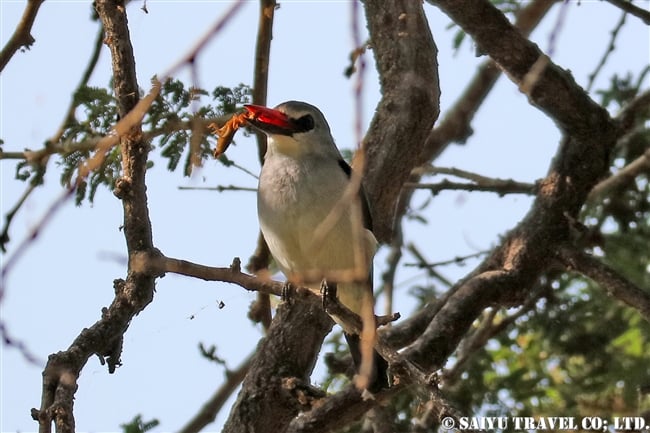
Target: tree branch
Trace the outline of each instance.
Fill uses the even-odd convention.
[[[135,69],[135,64],[124,5],[106,0],[98,0],[95,4],[106,33],[105,41],[111,50],[114,87],[118,105],[118,111],[125,124],[130,121],[128,131],[117,131],[116,137],[121,140],[123,176],[118,180],[116,193],[122,200],[124,212],[124,230],[130,262],[138,252],[153,250],[151,226],[148,214],[145,177],[149,145],[143,140],[140,120],[146,111],[139,102],[139,92]],[[50,432],[52,420],[59,431],[74,431],[73,400],[77,387],[76,379],[91,354],[95,353],[106,359],[111,373],[120,365],[123,335],[126,331],[132,318],[149,304],[153,298],[155,276],[139,273],[130,268],[126,280],[114,281],[115,297],[110,307],[103,312],[102,319],[80,333],[68,350],[50,356],[43,375],[43,397],[38,415],[40,432]],[[96,155],[79,169],[79,179],[85,177],[95,161],[104,157],[99,148]],[[158,91],[153,91],[146,100],[150,104]]]
[[[488,54],[520,88],[525,87],[530,101],[555,120],[565,135],[546,177],[539,184],[539,191],[531,209],[524,219],[503,240],[499,246],[464,281],[458,284],[447,302],[434,317],[420,338],[403,352],[424,368],[433,369],[440,367],[455,348],[475,318],[479,316],[484,308],[491,305],[518,306],[525,300],[527,292],[552,262],[555,250],[570,239],[570,226],[567,216],[575,217],[585,201],[588,193],[598,180],[605,176],[609,167],[609,155],[622,131],[604,109],[589,98],[567,71],[561,69],[544,56],[534,44],[523,37],[491,3],[485,0],[431,0],[474,38],[480,50]]]
[[[442,191],[449,190],[455,190],[491,192],[495,193],[501,196],[508,194],[521,194],[534,195],[536,188],[534,184],[521,183],[510,179],[493,179],[488,183],[471,183],[453,182],[446,179],[438,183],[422,183],[406,182],[404,185],[405,188],[426,189],[430,191],[432,195],[436,195]]]
[[[260,6],[258,27],[255,51],[255,60],[252,97],[252,103],[267,106],[268,77],[274,16],[277,5],[276,0],[260,0]],[[248,270],[255,273],[268,268],[271,256],[265,240],[260,231],[255,250],[249,260],[247,266]],[[269,295],[259,293],[255,304],[250,309],[256,313],[254,319],[263,324],[264,329],[268,329],[272,320]],[[263,164],[267,146],[267,137],[262,131],[255,130],[258,152],[259,164]]]
[[[249,372],[243,382],[242,388],[226,422],[223,433],[247,432],[275,432],[285,431],[290,422],[304,409],[304,405],[311,405],[311,399],[296,398],[291,387],[286,384],[297,381],[308,383],[324,338],[330,332],[333,322],[323,310],[321,303],[316,296],[303,297],[299,302],[284,302],[279,305],[266,336],[260,341],[254,356]]]
[[[564,247],[559,250],[559,258],[569,271],[576,271],[598,283],[609,295],[619,300],[638,311],[644,317],[646,321],[650,322],[650,291],[642,289],[630,281],[618,272],[595,258],[573,248],[568,247]]]
[[[18,49],[22,47],[29,48],[36,41],[31,34],[31,30],[40,7],[44,0],[28,0],[24,11],[20,21],[10,39],[0,53],[0,72],[3,70]]]
[[[441,154],[446,147],[453,142],[463,143],[472,135],[471,123],[476,113],[500,76],[502,72],[493,60],[488,60],[479,66],[476,73],[458,99],[446,113],[436,127],[432,129],[426,140],[425,146],[422,155],[423,163],[434,159]],[[552,0],[535,0],[528,3],[518,12],[514,26],[525,36],[529,35],[556,2]]]
[[[221,410],[228,399],[241,383],[249,370],[252,360],[252,354],[235,370],[226,372],[226,382],[222,384],[216,392],[204,404],[199,411],[185,426],[180,429],[178,433],[197,433],[215,420],[216,416]]]
[[[589,194],[588,200],[593,200],[608,192],[613,190],[619,186],[626,184],[634,180],[637,176],[650,171],[650,149],[648,149],[640,156],[611,176],[596,184]]]
[[[324,433],[339,429],[347,425],[351,422],[360,419],[362,415],[375,406],[377,402],[371,399],[364,400],[361,394],[352,383],[341,391],[327,398],[320,404],[310,411],[292,420],[286,431],[288,433]]]
[[[455,349],[469,327],[485,308],[503,298],[517,287],[516,275],[510,272],[499,270],[486,271],[464,282],[459,283],[453,294],[434,317],[426,329],[415,342],[402,352],[406,358],[428,370],[436,370],[442,367],[446,359]],[[512,299],[512,304],[516,303],[516,299]]]
[[[614,52],[615,48],[615,42],[619,32],[625,23],[627,14],[624,12],[621,16],[619,21],[615,27],[610,33],[610,41],[598,64],[595,69],[588,77],[588,83],[586,87],[586,91],[589,92],[593,85],[597,76],[604,66],[610,54]]]
[[[608,2],[624,11],[641,19],[646,25],[650,25],[650,12],[636,6],[629,0],[607,0]]]
[[[235,0],[227,11],[221,16],[217,20],[212,26],[199,40],[187,54],[179,60],[163,74],[161,80],[163,80],[174,74],[181,68],[186,65],[190,65],[193,66],[199,54],[215,35],[219,33],[232,18],[245,2],[242,0]]]
[[[4,152],[0,147],[0,159],[24,159],[38,167],[37,172],[27,188],[14,207],[6,214],[4,227],[0,236],[0,250],[6,252],[6,246],[10,239],[9,234],[10,225],[15,215],[29,196],[41,183],[40,181],[45,173],[49,156],[55,152],[52,148],[58,147],[52,143],[58,143],[65,131],[65,127],[73,120],[76,106],[73,98],[72,98],[61,125],[56,133],[46,143],[45,147],[39,152],[33,153],[27,150],[23,152]],[[94,69],[95,69],[101,48],[103,36],[103,32],[101,29],[96,40],[95,47],[85,71],[81,78],[80,82],[75,91],[75,93],[81,88],[86,85]],[[88,150],[94,149],[94,145]]]
[[[437,65],[437,50],[422,8],[422,3],[405,0],[392,1],[376,0],[366,0],[364,4],[367,22],[383,95],[365,138],[367,161],[364,181],[374,215],[373,225],[375,235],[380,242],[388,242],[393,237],[395,209],[403,183],[409,178],[411,169],[420,163],[420,150],[439,113],[439,89]]]

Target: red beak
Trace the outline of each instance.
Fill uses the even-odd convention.
[[[257,105],[248,104],[243,106],[252,116],[246,120],[263,131],[272,132],[280,130],[285,131],[290,131],[295,128],[290,118],[287,115],[280,111]]]

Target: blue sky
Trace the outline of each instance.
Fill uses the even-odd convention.
[[[161,420],[160,432],[178,430],[223,381],[223,369],[199,357],[197,343],[215,344],[232,369],[253,350],[262,332],[245,317],[254,295],[234,286],[169,275],[159,281],[154,302],[133,321],[125,337],[122,367],[112,376],[92,357],[81,374],[75,405],[78,431],[114,431],[137,414]],[[56,214],[9,274],[0,310],[8,332],[44,362],[48,354],[67,348],[82,328],[92,325],[113,298],[112,280],[125,277],[125,246],[121,231],[121,204],[109,191],[100,190],[93,206],[68,203]],[[56,131],[91,50],[98,26],[90,20],[90,1],[49,1],[43,3],[32,32],[37,42],[28,52],[17,53],[0,76],[0,133],[5,151],[39,148]],[[353,82],[342,76],[352,47],[350,5],[347,1],[283,1],[276,13],[268,101],[272,105],[294,98],[318,105],[328,119],[339,147],[352,148],[354,143]],[[256,185],[255,178],[210,160],[190,178],[164,170],[164,163],[153,157],[157,165],[148,174],[149,204],[156,246],[167,255],[214,266],[227,266],[235,255],[246,261],[254,247],[258,228],[253,192],[223,193],[178,190],[178,186]],[[531,105],[510,81],[503,76],[477,115],[473,126],[476,133],[465,146],[451,146],[435,164],[456,167],[486,175],[531,182],[543,176],[557,147],[559,134],[553,123]],[[489,248],[526,213],[531,200],[523,196],[497,197],[489,194],[450,192],[437,196],[424,212],[431,225],[410,224],[405,232],[406,241],[416,242],[431,261],[443,260]],[[140,85],[147,91],[151,76],[162,73],[184,55],[231,3],[224,1],[147,1],[149,15],[142,12],[138,1],[127,8]],[[585,85],[609,41],[609,33],[620,17],[619,11],[606,2],[584,1],[570,6],[554,47],[553,61],[572,72],[578,83]],[[206,88],[251,83],[258,3],[250,0],[199,57],[199,85]],[[42,365],[30,365],[14,348],[2,346],[1,371],[0,431],[32,431],[37,429],[28,409],[39,406]],[[438,48],[443,111],[453,103],[480,62],[468,41],[455,53],[450,44],[455,31],[447,29],[448,20],[437,8],[424,4]],[[612,55],[595,88],[602,87],[613,72],[638,71],[649,62],[648,31],[637,18],[629,17]],[[50,160],[46,184],[33,194],[14,220],[7,259],[61,191],[57,164]],[[2,215],[13,206],[25,186],[13,179],[15,162],[0,160]],[[426,284],[426,275],[411,268],[399,268],[396,309],[406,315],[413,306],[407,294],[411,284]],[[24,1],[0,0],[0,43],[4,46],[24,8]],[[254,141],[241,136],[227,154],[255,173],[259,170]],[[368,123],[380,95],[373,61],[369,57],[364,96],[364,124]],[[532,37],[545,51],[560,10],[557,5]],[[110,55],[105,48],[90,84],[106,87],[110,76]],[[444,273],[453,280],[471,270],[471,262],[467,267],[445,268]],[[227,415],[226,409],[207,431],[219,431]],[[385,250],[375,260],[376,270],[384,269]],[[423,204],[430,196],[420,191],[413,204]],[[176,76],[189,82],[187,69]]]

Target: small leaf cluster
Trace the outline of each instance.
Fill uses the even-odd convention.
[[[186,85],[181,80],[169,79],[164,82],[160,92],[142,122],[143,134],[167,161],[168,170],[175,171],[183,160],[184,175],[189,175],[193,163],[210,155],[216,139],[212,134],[206,133],[207,124],[211,121],[221,120],[237,111],[241,105],[250,101],[251,88],[244,83],[232,88],[218,86],[212,92]],[[73,97],[74,111],[66,121],[59,143],[46,143],[46,146],[56,146],[60,157],[57,163],[61,168],[61,183],[66,186],[76,182],[76,201],[79,205],[85,198],[92,202],[99,187],[103,185],[112,190],[121,172],[121,155],[119,145],[111,149],[103,160],[101,166],[80,182],[74,179],[78,169],[92,154],[98,141],[111,133],[119,118],[117,104],[114,93],[108,88],[85,86],[77,90]],[[16,178],[24,181],[30,179],[38,185],[42,182],[45,168],[24,161],[16,165]],[[149,160],[148,168],[153,167],[153,161]],[[190,143],[196,144],[190,152]],[[228,165],[228,160],[224,157],[222,161]]]
[[[184,156],[183,171],[185,175],[189,175],[192,167],[192,156],[188,146],[192,139],[193,134],[199,134],[198,147],[191,150],[198,153],[201,160],[210,156],[214,147],[214,136],[204,134],[204,128],[195,122],[205,119],[215,119],[221,116],[228,116],[233,114],[244,104],[250,102],[251,89],[248,85],[240,84],[233,88],[219,86],[209,93],[205,90],[194,87],[186,87],[184,83],[179,80],[167,80],[144,120],[143,125],[156,134],[160,133],[158,143],[162,156],[167,159],[167,169],[174,172]],[[212,102],[206,104],[201,102],[201,97],[211,97]]]
[[[142,416],[140,415],[136,415],[133,420],[128,423],[122,424],[120,426],[124,433],[144,433],[151,430],[159,425],[160,423],[157,419],[153,419],[150,421],[143,421]]]

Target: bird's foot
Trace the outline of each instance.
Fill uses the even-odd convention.
[[[398,320],[401,316],[400,312],[396,312],[388,315],[384,315],[376,316],[375,317],[376,326],[379,327],[383,326]]]
[[[322,300],[323,309],[328,312],[329,305],[336,304],[337,300],[337,288],[336,284],[332,283],[328,283],[326,280],[322,280],[320,288]]]
[[[286,281],[283,285],[281,291],[281,300],[282,302],[286,302],[290,304],[293,303],[294,298],[295,300],[296,289],[290,282]]]

